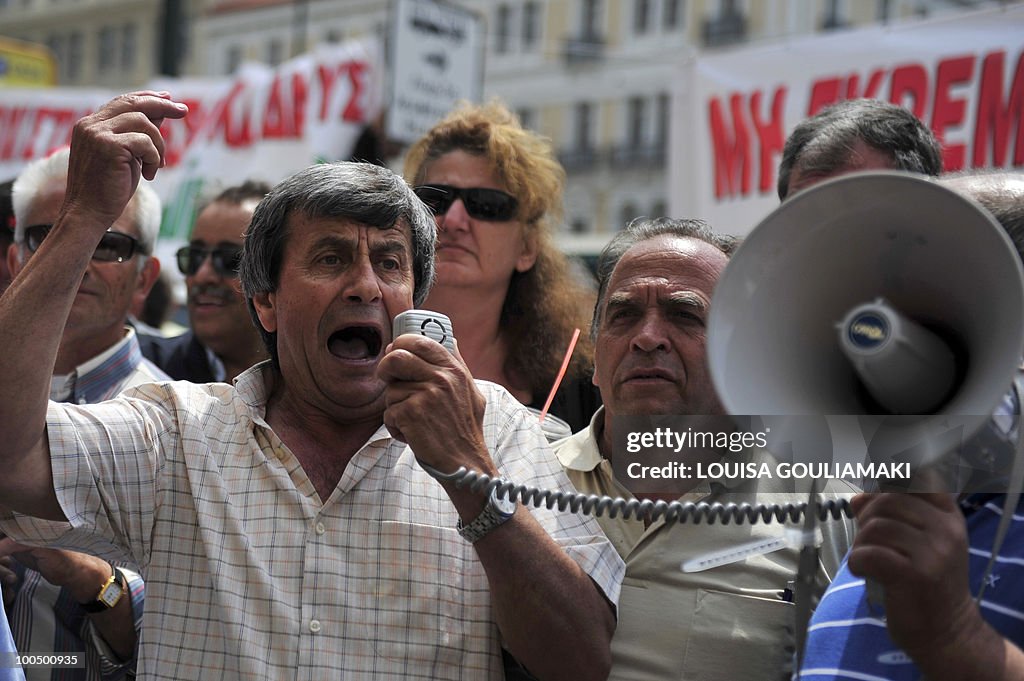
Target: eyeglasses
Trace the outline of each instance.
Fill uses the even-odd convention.
[[[130,235],[115,231],[106,231],[100,240],[92,256],[93,260],[105,262],[123,262],[132,258],[139,246],[138,240]],[[39,224],[25,227],[25,243],[30,253],[35,253],[52,228],[53,224]]]
[[[461,199],[469,216],[475,219],[485,221],[506,221],[512,219],[515,215],[518,203],[516,198],[500,190],[485,188],[461,188],[448,185],[428,184],[414,188],[415,194],[437,215],[445,215],[455,199]]]
[[[208,249],[195,246],[186,246],[179,249],[176,253],[177,266],[184,276],[194,276],[209,255],[215,271],[222,277],[237,277],[242,255],[241,247],[234,246],[220,246],[216,248]]]

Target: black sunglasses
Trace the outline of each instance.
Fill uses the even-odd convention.
[[[92,256],[93,260],[105,262],[116,262],[120,263],[130,259],[138,249],[138,240],[130,235],[115,231],[106,231],[100,240]],[[30,253],[35,253],[53,226],[52,224],[39,224],[25,227],[25,243]]]
[[[215,271],[222,277],[237,277],[242,255],[242,248],[235,246],[220,246],[210,249],[203,248],[196,246],[186,246],[179,249],[176,253],[177,266],[183,275],[193,276],[199,269],[208,256],[210,257]]]
[[[448,185],[428,184],[415,187],[413,192],[437,215],[445,215],[455,199],[461,199],[469,216],[475,219],[485,221],[510,221],[515,215],[518,203],[516,198],[500,190],[485,188],[461,188]]]

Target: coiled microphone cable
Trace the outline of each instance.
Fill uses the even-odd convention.
[[[426,464],[418,462],[426,472],[439,481],[452,483],[460,488],[467,485],[476,493],[488,495],[495,489],[498,497],[520,502],[526,505],[599,517],[606,514],[610,518],[635,518],[653,522],[661,519],[668,524],[688,522],[696,523],[747,524],[779,522],[799,523],[804,517],[808,507],[808,502],[778,504],[718,503],[638,500],[545,489],[516,484],[507,480],[461,467],[453,473],[444,473]],[[852,518],[853,514],[848,499],[827,499],[816,504],[818,521],[837,520],[843,517]]]

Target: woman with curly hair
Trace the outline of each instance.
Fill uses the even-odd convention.
[[[589,379],[593,350],[587,338],[588,308],[593,296],[574,276],[566,257],[553,243],[553,230],[561,216],[565,174],[547,140],[522,127],[514,115],[499,102],[482,105],[464,105],[447,115],[410,148],[405,160],[405,176],[422,200],[433,210],[438,229],[436,265],[437,279],[424,306],[450,316],[460,352],[475,377],[501,384],[526,406],[543,407],[576,327],[582,330],[570,369],[549,412],[568,422],[574,432],[587,425],[600,400]]]

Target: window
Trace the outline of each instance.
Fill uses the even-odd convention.
[[[619,224],[616,226],[617,230],[621,230],[630,223],[630,221],[639,216],[638,210],[635,204],[628,202],[621,208]]]
[[[575,148],[578,150],[589,150],[591,147],[591,132],[593,113],[593,108],[591,103],[578,103],[575,108]]]
[[[844,27],[848,24],[845,19],[846,11],[845,4],[839,0],[829,0],[826,4],[826,13],[823,22],[823,29],[832,29]]]
[[[121,35],[121,63],[122,69],[127,70],[131,69],[134,65],[137,57],[137,31],[136,24],[129,23],[122,26]]]
[[[97,41],[98,53],[98,67],[102,70],[109,70],[114,66],[115,58],[117,51],[115,41],[115,31],[113,27],[107,26],[102,26],[99,32]]]
[[[501,54],[507,53],[509,48],[509,41],[511,17],[511,10],[509,6],[502,4],[497,9],[495,40],[495,52]]]
[[[60,80],[66,79],[67,59],[66,48],[66,44],[64,36],[56,34],[51,34],[46,41],[47,46],[52,52],[57,63],[57,68]]]
[[[890,20],[892,11],[891,0],[879,0],[877,10],[877,20],[882,23],[886,23]]]
[[[664,147],[668,145],[671,119],[671,100],[668,93],[660,93],[657,97],[657,104],[655,136],[655,143],[660,146]]]
[[[228,48],[226,58],[226,73],[229,75],[233,74],[238,68],[241,63],[243,55],[242,47],[237,45],[233,45]]]
[[[530,129],[535,129],[535,115],[534,111],[528,108],[520,108],[516,110],[516,114],[523,128]]]
[[[663,24],[666,29],[674,29],[682,24],[681,10],[682,0],[663,0]]]
[[[532,47],[538,40],[540,29],[540,14],[539,7],[537,2],[530,1],[525,3],[523,10],[523,32],[522,41],[524,47]]]
[[[70,36],[68,46],[68,50],[67,73],[70,81],[75,81],[79,79],[84,56],[83,49],[84,42],[82,33],[79,31],[73,31]]]
[[[634,0],[634,33],[638,35],[644,34],[649,30],[650,7],[650,0]]]
[[[392,35],[386,22],[380,22],[375,25],[375,34],[381,42],[383,49],[383,54],[391,54],[391,49]]]
[[[628,103],[628,130],[627,137],[629,145],[635,148],[641,147],[644,143],[644,139],[646,111],[646,101],[640,97],[631,97]]]
[[[272,39],[267,46],[267,63],[272,66],[276,66],[280,64],[283,58],[284,51],[282,42],[278,39]]]
[[[601,35],[600,26],[601,0],[583,0],[582,4],[581,21],[581,36],[583,39],[596,38]]]

